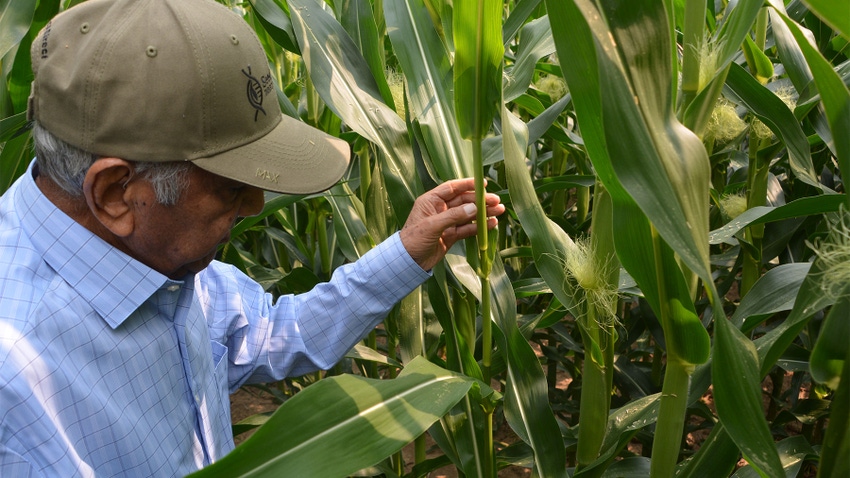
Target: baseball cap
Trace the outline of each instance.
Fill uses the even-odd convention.
[[[252,29],[240,16],[212,0],[88,0],[59,14],[44,27],[32,45],[33,84],[27,114],[59,139],[96,155],[117,157],[132,161],[188,161],[215,174],[271,191],[306,195],[328,189],[342,177],[348,165],[350,149],[347,143],[293,118],[282,115],[266,54]]]

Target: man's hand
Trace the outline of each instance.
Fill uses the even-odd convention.
[[[430,270],[442,259],[456,241],[476,235],[477,227],[474,222],[477,209],[475,203],[474,182],[472,178],[447,181],[417,198],[406,222],[400,233],[402,244],[414,260],[425,270]],[[506,211],[497,194],[487,193],[486,197],[488,228],[493,229],[497,224],[496,217]]]

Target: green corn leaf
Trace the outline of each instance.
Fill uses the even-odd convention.
[[[262,212],[255,216],[244,218],[237,223],[231,231],[231,237],[238,237],[246,231],[261,222],[267,217],[275,213],[281,209],[292,205],[304,199],[307,196],[297,195],[293,195],[270,193],[266,193],[264,199],[265,204]]]
[[[544,16],[533,20],[526,24],[522,29],[516,58],[512,67],[506,69],[504,83],[504,101],[508,102],[513,100],[526,92],[532,80],[536,65],[539,60],[555,52],[554,40],[549,25],[548,17]]]
[[[771,61],[767,56],[755,43],[750,36],[745,36],[743,47],[743,52],[751,69],[751,73],[759,82],[763,83],[773,77],[774,73],[773,65]]]
[[[533,350],[516,325],[515,295],[502,265],[502,261],[497,254],[490,277],[493,302],[493,317],[499,327],[493,332],[499,343],[499,348],[507,362],[507,378],[505,397],[505,415],[511,427],[523,441],[531,446],[535,457],[535,467],[542,476],[553,477],[566,476],[564,465],[565,456],[559,429],[548,403],[548,393],[545,377]],[[449,254],[446,259],[459,281],[476,297],[481,298],[481,286],[476,274],[463,256]]]
[[[729,476],[736,466],[739,459],[739,452],[738,448],[727,432],[722,423],[715,423],[708,437],[701,443],[700,448],[692,458],[686,461],[677,477],[682,478],[712,478],[722,476]]]
[[[772,6],[794,37],[810,68],[824,108],[829,126],[833,134],[834,150],[841,171],[850,171],[850,135],[845,133],[850,130],[850,90],[834,70],[831,65],[809,41],[799,25],[788,17],[784,11],[784,5],[776,0],[769,0]],[[850,206],[850,195],[845,195],[845,205]]]
[[[823,322],[816,342],[812,350],[810,361],[811,377],[818,382],[823,383],[833,389],[838,389],[842,369],[848,366],[845,362],[846,350],[850,341],[850,296],[844,296],[833,305]]]
[[[503,112],[503,125],[510,125],[510,129],[504,130],[513,134],[513,138],[505,134],[503,136],[508,189],[513,207],[531,241],[534,260],[539,272],[560,302],[576,316],[581,316],[576,293],[566,274],[563,261],[567,254],[571,254],[576,246],[571,238],[556,224],[548,218],[539,202],[525,163],[525,149],[527,142],[527,131],[524,125],[511,114]]]
[[[812,315],[818,311],[834,303],[834,299],[829,298],[822,290],[820,278],[823,272],[821,261],[815,260],[812,264],[807,276],[803,281],[795,300],[793,308],[787,318],[778,325],[754,341],[758,352],[761,372],[761,376],[766,376],[782,354],[802,330]]]
[[[560,59],[581,60],[579,65],[564,72],[575,103],[579,121],[591,160],[616,203],[623,197],[622,187],[641,208],[662,236],[690,268],[708,282],[712,281],[709,268],[707,236],[708,220],[705,200],[708,196],[709,172],[708,158],[699,138],[675,120],[671,99],[671,62],[666,14],[660,2],[630,2],[605,11],[611,26],[607,25],[588,0],[576,0],[577,11],[569,2],[547,5]],[[601,44],[599,60],[588,38],[576,38],[582,32]],[[593,82],[581,77],[592,77],[595,71],[599,81]],[[602,118],[604,126],[596,123]]]
[[[21,112],[26,111],[33,78],[33,73],[31,63],[31,43],[41,41],[37,38],[38,34],[51,18],[60,11],[60,0],[42,0],[38,4],[27,33],[19,42],[17,52],[15,52],[11,70],[7,76],[8,94],[12,104],[14,112]]]
[[[289,16],[276,4],[274,0],[251,0],[254,10],[267,33],[270,35],[275,42],[287,50],[300,54],[291,22]]]
[[[838,388],[834,393],[831,405],[832,411],[830,418],[829,425],[825,434],[820,456],[818,475],[819,478],[850,476],[850,463],[847,459],[850,454],[850,366],[844,365]],[[850,362],[850,348],[845,347],[845,364]]]
[[[23,134],[15,137],[7,141],[0,152],[0,192],[5,192],[12,184],[15,180],[25,172],[32,158],[32,152],[31,135],[27,134]]]
[[[502,28],[502,36],[507,48],[509,41],[514,38],[516,34],[534,12],[542,0],[521,0],[516,2]]]
[[[463,159],[471,157],[471,145],[461,137],[455,117],[452,89],[452,68],[449,54],[436,31],[423,0],[404,0],[400,1],[388,1],[384,3],[388,34],[407,82],[409,99],[409,113],[414,127],[418,129],[427,155],[426,165],[430,167],[432,174],[443,180],[461,177],[471,177],[473,173],[470,162]]]
[[[796,478],[799,474],[803,466],[804,461],[817,456],[817,453],[803,436],[793,436],[777,442],[776,446],[784,471],[783,477],[788,478]],[[760,476],[757,470],[751,466],[744,466],[731,476],[734,478],[757,478]]]
[[[387,73],[383,58],[384,54],[382,39],[379,37],[372,9],[368,1],[364,0],[344,0],[339,7],[341,23],[360,49],[369,67],[376,82],[384,102],[392,108],[397,109],[387,79]]]
[[[469,476],[480,477],[483,452],[482,448],[487,442],[482,429],[484,418],[482,408],[474,403],[472,397],[468,395],[438,424],[430,428],[430,434],[458,468]],[[474,343],[470,344],[456,322],[464,319],[464,310],[459,307],[452,307],[449,299],[450,293],[447,283],[446,263],[456,263],[455,274],[462,267],[468,265],[463,257],[450,252],[445,261],[437,264],[433,271],[434,275],[428,282],[428,298],[443,329],[446,343],[446,360],[448,368],[478,379],[482,379],[482,372],[473,355]],[[474,270],[469,272],[470,277],[475,277]]]
[[[729,8],[733,8],[731,12],[726,12],[726,19],[715,37],[715,42],[719,50],[716,65],[718,74],[740,53],[740,47],[749,34],[763,4],[763,0],[742,0],[733,4],[729,3]]]
[[[341,183],[336,185],[324,194],[332,208],[334,215],[333,225],[336,232],[339,247],[349,261],[355,261],[374,247],[375,242],[369,234],[363,220],[365,214],[362,204],[346,183]]]
[[[424,191],[413,164],[413,152],[404,122],[394,111],[383,102],[371,71],[354,43],[338,22],[318,4],[311,0],[289,0],[294,29],[313,83],[325,103],[352,129],[377,145],[389,167],[383,170],[394,172],[386,177],[386,183],[394,198],[394,210],[399,221],[403,223],[412,206],[414,200]]]
[[[470,378],[453,374],[420,358],[410,362],[396,380],[377,380],[348,375],[342,375],[324,379],[303,390],[282,405],[256,433],[224,458],[192,475],[196,477],[234,476],[291,476],[324,478],[343,477],[374,464],[400,449],[422,433],[467,394],[473,382]],[[328,450],[333,450],[335,459],[328,459]]]
[[[575,473],[574,478],[604,476],[615,456],[628,444],[631,439],[639,430],[651,425],[657,421],[660,403],[660,393],[639,398],[632,401],[626,406],[611,411],[608,418],[602,450],[598,459]],[[648,472],[644,473],[643,477],[649,476]]]
[[[798,105],[795,115],[802,119],[804,114],[811,123],[814,130],[827,146],[834,152],[834,142],[832,133],[824,111],[822,107],[817,107],[820,99],[811,70],[806,59],[793,34],[776,10],[769,9],[772,30],[777,52],[788,77],[799,94]]]
[[[668,308],[670,322],[662,322],[668,353],[689,364],[697,364],[705,362],[708,358],[710,347],[708,334],[700,321],[690,296],[688,287],[671,249],[664,244],[659,245],[658,260],[655,259],[655,248],[652,238],[651,226],[645,215],[633,204],[620,204],[615,207],[613,226],[615,243],[620,261],[640,287],[647,300],[659,316],[663,317],[662,311],[664,307]]]
[[[516,317],[515,295],[503,267],[503,261],[496,255],[491,276],[492,295],[495,303],[493,313],[498,327],[493,334],[497,339],[501,351],[507,362],[507,378],[505,396],[505,416],[512,428],[534,451],[534,467],[538,475],[552,478],[567,477],[565,466],[566,455],[559,426],[549,404],[546,378],[534,351],[517,326]]]
[[[850,4],[845,0],[802,0],[802,2],[824,22],[839,33],[845,38],[850,38],[850,8]]]
[[[749,463],[760,471],[761,476],[785,476],[769,428],[762,415],[762,404],[758,358],[752,342],[726,320],[717,320],[715,324],[715,342],[712,366],[712,375],[714,379],[714,396],[717,410],[723,424]]]
[[[732,63],[727,79],[727,84],[746,107],[771,129],[785,144],[789,151],[790,163],[795,175],[804,182],[819,189],[823,188],[814,172],[808,140],[799,123],[785,104],[774,94],[760,84],[740,66]]]
[[[0,0],[0,59],[4,56],[22,40],[30,28],[31,23],[38,3],[36,0]]]
[[[516,325],[515,295],[500,260],[497,255],[491,275],[491,286],[494,303],[493,312],[498,328],[495,335],[499,341],[499,348],[506,358],[508,379],[505,399],[506,417],[514,430],[534,451],[536,468],[541,476],[565,476],[564,461],[565,457],[559,430],[548,403],[545,377],[532,349]],[[475,273],[462,257],[449,255],[447,260],[451,265],[455,276],[476,296],[480,298],[481,288]],[[522,150],[513,139],[520,135],[506,134],[506,161],[521,162]],[[519,122],[509,113],[503,109],[503,125]],[[523,129],[519,124],[514,124],[513,128]],[[569,240],[561,230],[561,236]],[[521,172],[527,178],[529,174]]]
[[[569,2],[546,3],[561,61],[579,62],[577,68],[565,70],[589,154],[596,170],[612,197],[616,209],[625,219],[615,219],[615,230],[633,232],[623,233],[622,248],[618,243],[618,254],[626,270],[645,279],[638,280],[647,295],[659,307],[657,276],[652,257],[648,224],[625,227],[625,222],[644,216],[634,205],[643,201],[641,208],[666,239],[665,229],[680,247],[673,249],[682,256],[689,255],[697,262],[704,275],[710,278],[707,262],[707,209],[704,204],[707,193],[707,157],[698,139],[675,122],[669,100],[665,113],[656,109],[658,95],[670,95],[666,87],[653,91],[650,85],[655,81],[669,85],[669,81],[646,64],[647,72],[634,72],[630,78],[641,88],[650,91],[639,100],[641,105],[649,103],[645,115],[637,110],[633,97],[614,98],[613,90],[627,91],[631,89],[620,70],[601,72],[594,65],[620,65],[617,57],[600,57],[597,64],[591,38],[610,43],[608,27],[593,15],[594,7],[579,0],[574,3],[584,9],[585,15]],[[678,284],[670,291],[678,298],[676,320],[686,326],[680,330],[671,329],[667,347],[685,354],[681,359],[691,363],[701,363],[708,357],[708,337],[691,306],[681,307],[689,301],[681,271],[672,272],[676,261],[664,261],[672,269],[664,276]],[[679,131],[685,139],[681,143],[693,156],[688,164],[695,166],[693,178],[683,172],[688,165],[680,163],[679,154],[667,148],[672,143],[681,141],[678,135],[668,136],[668,131]],[[664,47],[651,48],[661,56],[657,67],[669,72],[669,66],[661,58],[670,54]],[[598,71],[599,83],[588,82],[588,72]],[[656,35],[666,34],[666,27],[654,23]],[[679,224],[671,224],[670,217],[681,213]],[[623,8],[639,14],[638,4]],[[655,126],[654,133],[668,139],[656,138],[646,129]],[[705,235],[697,238],[693,229],[704,229]],[[605,127],[597,121],[601,117],[612,122]],[[656,10],[654,14],[666,18],[664,10]],[[698,195],[703,181],[705,196]],[[602,96],[600,88],[613,93]],[[629,139],[623,137],[627,133],[638,135]],[[620,79],[617,85],[604,83]],[[653,24],[635,20],[638,25]],[[685,212],[694,219],[688,223]],[[653,177],[644,171],[653,169]],[[612,44],[609,51],[618,51]],[[676,165],[667,167],[665,161]]]
[[[760,321],[746,320],[754,316],[767,315],[791,309],[804,279],[809,271],[811,263],[805,263],[798,263],[782,264],[770,270],[760,277],[753,287],[741,301],[731,318],[731,322],[743,332],[747,333],[757,326]]]
[[[649,475],[650,469],[650,460],[645,457],[629,457],[621,460],[613,462],[605,471],[602,475],[602,478],[643,478]]]
[[[464,138],[480,141],[489,131],[494,116],[498,113],[501,100],[502,84],[501,64],[504,51],[501,34],[501,19],[502,5],[498,2],[490,0],[455,0],[454,5],[452,26],[455,51],[453,70],[454,80],[454,102],[459,131]]]
[[[4,143],[19,135],[28,133],[29,129],[29,125],[26,116],[26,111],[3,118],[0,122],[0,143]]]
[[[715,244],[733,242],[733,236],[749,225],[762,224],[791,218],[808,216],[838,211],[844,199],[843,195],[829,194],[818,196],[800,198],[779,207],[762,206],[749,209],[725,225],[710,232],[709,237],[709,244]]]

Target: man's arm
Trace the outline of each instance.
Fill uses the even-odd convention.
[[[456,241],[476,233],[473,179],[446,182],[418,198],[402,231],[381,244],[358,261],[338,268],[329,282],[320,284],[305,294],[280,296],[276,301],[253,281],[233,267],[215,262],[196,279],[197,293],[210,326],[211,338],[226,345],[229,350],[229,381],[232,391],[243,383],[272,381],[332,366],[360,339],[383,320],[393,305],[429,277],[424,271],[433,267]],[[497,195],[487,195],[488,217],[505,212]],[[491,217],[488,227],[495,227],[496,219]]]

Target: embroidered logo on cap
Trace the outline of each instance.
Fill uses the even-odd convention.
[[[247,68],[247,73],[243,68],[242,72],[248,79],[247,85],[246,87],[247,97],[250,104],[256,110],[254,120],[257,121],[259,112],[262,112],[265,116],[266,113],[262,106],[264,94],[262,86],[259,80],[251,74],[250,64]]]

